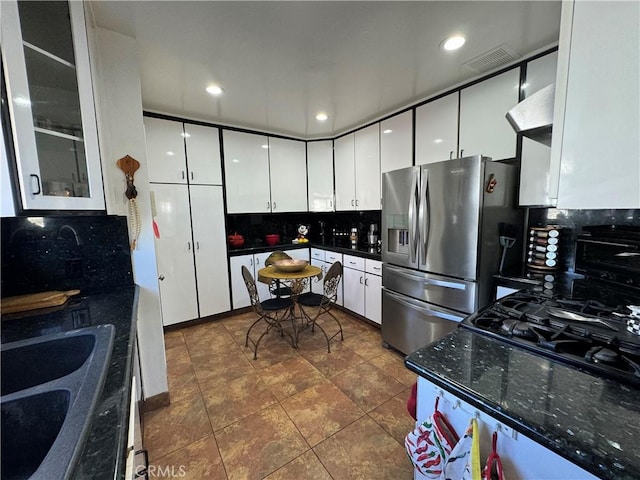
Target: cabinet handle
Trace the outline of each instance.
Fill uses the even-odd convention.
[[[450,151],[450,160],[452,160],[453,155],[453,151]]]
[[[368,279],[365,279],[365,283],[364,281],[365,286],[368,286]]]
[[[268,200],[267,205],[267,210],[270,210],[270,203]]]
[[[181,179],[184,180],[185,178],[185,172],[183,169],[181,172]]]
[[[37,191],[33,192],[32,190],[32,193],[33,195],[37,195],[41,193],[41,188],[39,176],[35,174],[30,174],[30,178],[31,177],[36,179]]]
[[[330,209],[331,208],[333,208],[333,203],[331,199],[329,202]]]
[[[356,198],[355,204],[356,208],[358,205],[358,201]]]
[[[277,202],[273,202],[273,207],[272,205],[273,209],[274,210],[277,208],[276,203]]]
[[[198,250],[198,252],[200,248],[199,245],[199,241],[196,241],[196,250]]]
[[[189,252],[191,249],[191,242],[187,242],[187,247]]]
[[[465,149],[461,149],[460,152],[460,156],[462,159],[464,150]]]
[[[355,206],[354,200],[352,198],[351,202],[351,206]]]
[[[161,281],[163,281],[165,278],[165,276],[163,275],[161,275],[157,278]]]
[[[250,265],[253,266],[254,266],[253,258],[251,258],[250,261]]]
[[[193,171],[190,172],[191,180],[193,181],[194,179],[194,175]]]
[[[364,277],[360,276],[360,284],[363,284],[363,278]]]

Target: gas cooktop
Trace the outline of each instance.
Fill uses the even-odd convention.
[[[625,305],[640,303],[640,297],[634,292],[617,291],[589,282],[576,285],[571,295],[550,296],[533,292],[518,292],[503,298],[482,310],[466,318],[461,326],[572,365],[602,377],[617,379],[633,385],[640,385],[640,336],[627,331],[626,319],[630,312]]]

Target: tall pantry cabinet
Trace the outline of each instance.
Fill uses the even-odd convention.
[[[227,252],[224,223],[224,211],[220,155],[219,132],[217,128],[186,124],[169,120],[144,117],[153,212],[158,232],[155,240],[163,320],[163,325],[170,325],[230,310],[229,281],[227,271]]]

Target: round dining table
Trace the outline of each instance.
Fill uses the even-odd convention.
[[[302,270],[294,272],[287,272],[279,270],[272,264],[259,270],[257,276],[259,281],[263,283],[270,284],[276,281],[282,282],[290,288],[292,300],[295,302],[296,297],[302,293],[306,287],[314,279],[321,280],[323,275],[321,268],[312,265],[308,265]]]

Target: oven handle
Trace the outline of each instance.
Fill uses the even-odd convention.
[[[403,299],[399,296],[387,290],[386,294],[392,297],[392,299],[402,305],[417,311],[423,313],[440,318],[457,322],[461,322],[465,317],[458,316],[437,311],[424,307],[419,306],[412,303]]]
[[[630,248],[637,250],[639,246],[635,245],[623,244],[605,241],[590,240],[584,239],[579,239],[578,241],[580,242],[597,244],[606,245],[616,246]]]
[[[464,284],[445,281],[425,278],[420,276],[412,275],[401,271],[392,267],[387,267],[388,270],[392,271],[394,275],[396,275],[407,278],[411,280],[420,282],[426,285],[431,285],[460,290],[464,290],[467,288]]]

